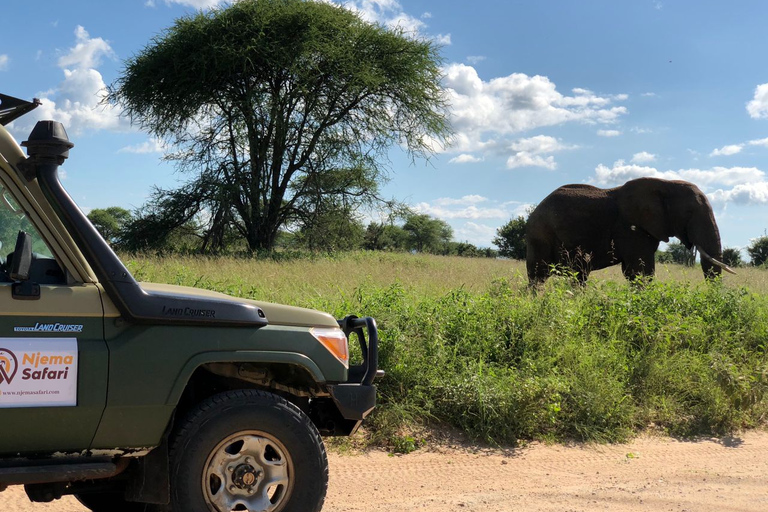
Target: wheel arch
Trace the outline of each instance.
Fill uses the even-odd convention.
[[[174,406],[178,405],[185,391],[193,380],[193,376],[208,365],[221,364],[241,365],[246,364],[264,365],[271,366],[275,365],[279,366],[284,365],[297,367],[303,371],[317,383],[325,383],[326,379],[323,373],[314,361],[305,355],[292,352],[260,351],[238,351],[236,352],[207,352],[198,354],[188,360],[180,372],[167,398],[166,403]],[[244,383],[248,379],[241,379]]]

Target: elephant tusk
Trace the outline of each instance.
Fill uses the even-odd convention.
[[[736,272],[731,269],[725,264],[715,259],[710,256],[703,250],[699,247],[697,247],[701,257],[714,264],[718,266],[727,272],[736,275]]]

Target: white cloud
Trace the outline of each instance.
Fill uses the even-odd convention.
[[[58,65],[60,68],[71,69],[81,69],[94,68],[99,66],[103,57],[116,58],[116,56],[108,43],[101,38],[91,38],[86,30],[81,26],[77,26],[75,31],[76,43],[67,53],[59,58]]]
[[[469,221],[454,229],[454,239],[463,242],[467,242],[479,247],[489,247],[492,245],[492,241],[495,237],[497,228]]]
[[[10,58],[5,54],[0,54],[0,71],[4,71],[8,69],[9,61],[10,63]]]
[[[443,206],[466,205],[474,205],[489,201],[488,199],[482,196],[475,194],[471,195],[466,195],[458,199],[454,198],[440,198],[434,201],[435,205]]]
[[[637,153],[635,153],[632,158],[630,162],[638,164],[654,162],[656,159],[656,155],[650,153],[645,151]]]
[[[763,204],[768,203],[768,182],[764,181],[755,183],[737,185],[730,190],[718,190],[710,195],[710,199],[714,202],[721,203],[754,204]]]
[[[709,156],[729,156],[740,153],[747,146],[757,146],[768,147],[768,138],[761,139],[751,140],[744,143],[729,145],[716,149],[711,152]]]
[[[602,129],[597,131],[597,135],[603,137],[615,137],[619,136],[623,133],[622,132],[618,130],[606,130]]]
[[[589,181],[602,187],[613,187],[624,183],[629,180],[641,177],[653,177],[662,178],[661,173],[653,167],[642,166],[634,164],[628,164],[623,160],[619,160],[614,163],[612,167],[608,167],[602,164],[598,165],[595,171],[595,177]]]
[[[652,92],[648,92],[640,94],[642,95],[640,96],[644,97],[656,97],[657,95],[656,93]]]
[[[197,9],[206,9],[223,5],[232,2],[232,0],[165,0],[165,5],[170,5],[177,4],[190,7]],[[149,7],[155,7],[155,0],[146,0],[148,1],[144,4]]]
[[[475,220],[484,219],[502,219],[509,218],[512,213],[507,204],[500,205],[496,202],[493,202],[482,196],[476,195],[467,195],[460,198],[440,198],[430,202],[422,202],[415,205],[414,210],[420,213],[427,214],[444,220],[465,219]]]
[[[487,247],[491,246],[498,226],[510,219],[527,215],[532,205],[515,201],[509,201],[500,203],[479,195],[467,195],[460,198],[451,198],[445,197],[426,202],[416,204],[413,208],[417,212],[429,215],[449,222],[454,230],[454,239],[471,243],[478,246]],[[490,226],[484,223],[489,222],[496,226]]]
[[[486,60],[487,56],[467,56],[466,58],[467,62],[474,65]]]
[[[552,156],[533,155],[525,152],[521,152],[513,155],[507,159],[506,166],[510,169],[524,167],[539,167],[553,170],[557,168],[557,164]]]
[[[91,38],[88,33],[81,25],[75,29],[75,45],[59,58],[58,63],[64,75],[63,81],[55,89],[37,93],[43,104],[26,116],[13,123],[13,131],[26,136],[37,121],[44,119],[53,119],[63,123],[70,135],[82,133],[87,130],[123,130],[128,128],[128,121],[120,116],[116,108],[101,103],[106,93],[106,85],[101,74],[95,67],[99,65],[104,57],[115,58],[115,54],[108,43],[100,38]]]
[[[628,164],[623,160],[617,160],[611,168],[602,164],[597,166],[594,179],[590,180],[595,185],[608,187],[620,185],[632,179],[643,177],[651,177],[663,179],[678,179],[692,182],[703,188],[707,188],[716,185],[732,186],[760,182],[765,178],[765,172],[753,167],[714,167],[708,170],[694,169],[685,169],[660,171],[654,167],[642,166],[633,163]]]
[[[768,202],[768,184],[765,173],[756,167],[714,167],[710,169],[685,169],[661,171],[653,167],[628,164],[622,160],[618,160],[610,167],[601,164],[596,168],[594,178],[588,181],[594,184],[604,187],[611,187],[620,185],[632,179],[643,177],[651,177],[670,180],[675,179],[684,180],[694,183],[707,193],[711,201],[717,203],[726,203],[730,202],[743,204],[754,203],[763,204]]]
[[[552,170],[556,169],[557,165],[552,155],[544,156],[552,153],[576,148],[578,146],[569,146],[564,144],[554,137],[540,135],[529,138],[521,139],[514,142],[508,147],[515,152],[507,159],[507,168],[532,167],[541,167]]]
[[[378,23],[387,27],[400,29],[404,32],[413,36],[420,36],[427,25],[423,21],[404,12],[399,2],[395,0],[349,0],[342,2],[338,2],[346,8],[359,13],[364,20],[374,23]]]
[[[727,145],[721,148],[713,150],[710,154],[710,156],[729,156],[740,153],[743,148],[743,144],[736,144],[732,145]]]
[[[161,139],[153,138],[138,145],[122,147],[117,153],[149,154],[152,153],[164,153],[167,149],[167,145]]]
[[[464,153],[450,159],[449,163],[457,164],[472,163],[476,163],[484,160],[473,155]]]
[[[423,202],[415,205],[413,209],[419,213],[426,214],[442,219],[470,219],[474,220],[483,219],[502,219],[508,217],[509,213],[506,209],[495,207],[486,207],[482,208],[474,205],[467,206],[457,209],[450,206],[443,206]]]
[[[756,86],[753,100],[748,103],[746,107],[748,112],[752,118],[759,119],[768,119],[768,83]]]
[[[456,134],[452,150],[465,153],[503,147],[505,142],[498,139],[529,130],[572,122],[591,123],[612,123],[627,112],[626,107],[613,105],[614,101],[622,101],[624,94],[611,97],[597,95],[586,89],[573,89],[573,96],[566,96],[557,91],[554,83],[544,76],[530,76],[518,73],[483,81],[473,67],[463,64],[453,64],[445,68],[444,86],[451,109],[451,121]]]
[[[447,46],[452,44],[451,39],[451,35],[449,34],[439,34],[434,38],[437,43],[441,45]]]
[[[550,153],[574,148],[574,146],[568,146],[563,144],[557,139],[550,136],[539,135],[529,138],[519,139],[510,145],[511,149],[518,152],[525,152],[535,154],[539,154]]]

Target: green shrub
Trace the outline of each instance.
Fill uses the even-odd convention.
[[[647,428],[682,436],[720,434],[761,424],[768,415],[766,392],[768,365],[768,299],[743,287],[700,281],[691,282],[656,280],[637,287],[622,281],[591,281],[584,287],[573,286],[568,277],[550,279],[542,291],[532,294],[521,277],[492,279],[482,286],[456,284],[426,291],[424,287],[372,280],[378,264],[388,271],[408,265],[409,275],[428,274],[431,286],[443,269],[440,264],[458,265],[459,259],[432,259],[355,255],[341,261],[339,268],[365,267],[369,277],[359,279],[356,289],[318,292],[280,290],[260,282],[260,272],[247,273],[248,260],[237,262],[243,271],[210,279],[186,261],[167,260],[161,273],[154,263],[142,259],[131,264],[135,274],[172,283],[201,286],[244,297],[288,303],[325,310],[339,317],[351,313],[375,316],[380,327],[380,365],[387,375],[378,382],[379,405],[367,422],[372,441],[405,452],[419,445],[408,433],[409,424],[447,424],[483,441],[512,444],[522,439],[620,441]]]

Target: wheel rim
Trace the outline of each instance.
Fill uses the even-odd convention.
[[[218,444],[209,457],[205,466],[202,483],[206,501],[211,511],[216,512],[246,511],[251,512],[278,512],[288,500],[292,487],[293,468],[289,453],[279,441],[271,435],[256,430],[233,434]]]

